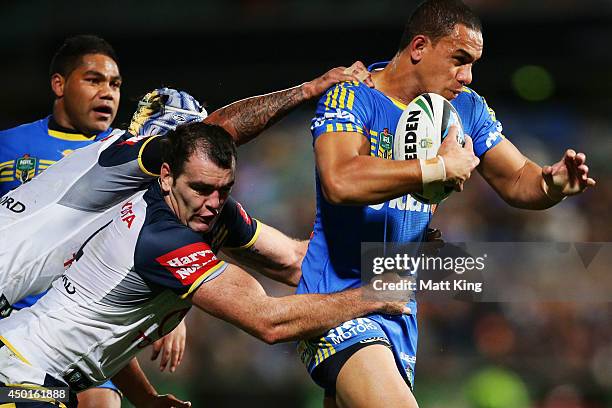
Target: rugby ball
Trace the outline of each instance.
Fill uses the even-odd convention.
[[[406,108],[401,115],[396,129],[393,152],[394,160],[428,159],[435,158],[442,142],[449,132],[450,126],[457,125],[458,129],[457,140],[463,147],[465,143],[465,137],[460,117],[452,104],[443,97],[434,93],[425,93],[414,99]],[[453,192],[453,188],[440,183],[429,183],[422,193],[410,193],[412,197],[425,204],[437,204],[446,198]]]

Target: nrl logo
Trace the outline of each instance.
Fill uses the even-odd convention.
[[[16,162],[16,177],[23,183],[29,181],[35,174],[37,163],[37,158],[32,157],[28,154],[24,154],[24,156],[17,159]]]
[[[379,149],[379,156],[385,158],[390,159],[392,155],[393,145],[393,141],[394,135],[390,133],[388,128],[384,128],[380,134]]]

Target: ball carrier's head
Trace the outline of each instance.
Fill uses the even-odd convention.
[[[394,97],[407,104],[420,94],[432,92],[441,95],[450,101],[461,92],[463,87],[472,83],[472,66],[481,57],[483,48],[482,27],[479,19],[468,7],[458,0],[428,0],[418,6],[409,19],[399,45],[399,50],[387,67],[372,76],[377,89],[390,96]]]

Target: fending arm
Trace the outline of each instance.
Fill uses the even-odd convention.
[[[541,167],[527,158],[509,141],[505,139],[484,155],[478,168],[481,174],[500,196],[505,201],[513,207],[536,210],[547,209],[559,203],[564,197],[581,193],[585,188],[595,186],[595,181],[588,177],[588,168],[585,163],[587,157],[582,153],[577,153],[570,149],[566,151],[562,159],[551,166]]]

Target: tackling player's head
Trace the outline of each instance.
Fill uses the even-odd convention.
[[[91,35],[78,35],[67,39],[54,56],[50,65],[50,74],[51,86],[56,98],[53,111],[54,118],[60,125],[89,135],[106,131],[111,125],[117,113],[120,97],[121,78],[116,55],[111,45],[101,38]]]
[[[402,37],[399,48],[399,54],[409,58],[414,67],[414,74],[418,83],[418,93],[433,92],[440,94],[449,100],[455,98],[461,91],[462,87],[470,84],[472,80],[472,67],[482,54],[483,45],[481,21],[465,4],[458,0],[428,0],[418,6],[409,19]]]
[[[236,146],[231,136],[222,127],[196,122],[180,125],[174,130],[167,133],[162,150],[163,162],[160,173],[160,183],[166,202],[181,222],[195,231],[204,233],[210,229],[228,197],[234,182],[236,162]]]

